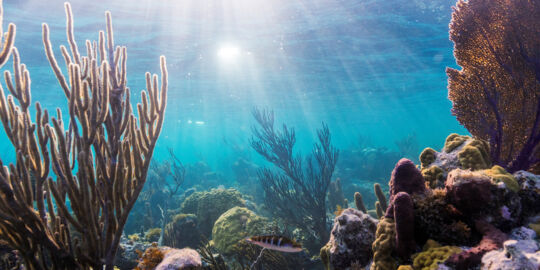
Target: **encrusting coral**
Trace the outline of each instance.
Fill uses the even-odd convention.
[[[491,160],[494,164],[502,166],[511,173],[520,170],[534,169],[540,161],[540,93],[537,88],[540,81],[540,41],[537,30],[540,26],[540,2],[525,0],[459,0],[455,7],[450,25],[450,38],[454,43],[454,55],[461,70],[447,68],[449,97],[452,102],[452,112],[474,137],[489,142]]]
[[[126,76],[126,48],[114,45],[111,14],[106,12],[106,32],[100,31],[98,42],[86,41],[86,56],[82,55],[74,38],[73,19],[70,5],[66,3],[68,49],[60,46],[69,76],[65,76],[55,58],[49,38],[49,27],[43,23],[43,42],[48,60],[68,101],[69,121],[66,127],[61,110],[57,109],[55,117],[50,118],[49,113],[36,103],[35,123],[30,115],[30,73],[21,62],[17,49],[12,47],[16,27],[11,23],[3,41],[0,56],[0,64],[4,64],[11,52],[13,56],[13,76],[9,71],[5,73],[6,85],[11,94],[6,98],[4,91],[0,86],[0,119],[9,140],[15,149],[17,163],[6,166],[0,162],[0,238],[19,251],[28,269],[113,269],[113,263],[128,215],[144,185],[150,162],[163,122],[167,96],[167,74],[165,58],[161,56],[161,88],[156,75],[146,74],[147,90],[141,93],[142,102],[137,105],[138,116],[133,114]]]
[[[438,264],[442,263],[449,258],[449,257],[462,251],[460,247],[454,246],[440,246],[436,241],[429,240],[424,247],[423,251],[419,253],[413,255],[413,268],[417,270],[434,270],[438,269]]]
[[[447,137],[443,148],[440,153],[431,148],[427,148],[422,151],[419,158],[421,162],[421,172],[425,180],[429,185],[430,188],[442,188],[449,172],[457,168],[475,170],[488,169],[492,165],[489,156],[489,146],[486,142],[467,136],[460,135],[453,133]]]
[[[396,235],[395,230],[395,224],[393,218],[382,218],[379,222],[377,227],[376,234],[376,238],[372,245],[373,255],[373,259],[372,270],[394,270],[398,268],[397,260],[391,255],[394,251],[395,245],[395,239]]]

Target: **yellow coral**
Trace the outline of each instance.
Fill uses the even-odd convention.
[[[397,261],[392,257],[392,253],[394,249],[395,245],[395,224],[393,218],[382,218],[377,227],[376,235],[376,239],[372,245],[372,249],[374,253],[373,260],[373,270],[393,270],[397,269]]]
[[[420,163],[421,161],[421,167],[424,168],[425,168],[435,161],[436,157],[436,151],[433,149],[428,147],[423,150],[419,157]]]
[[[478,170],[483,169],[488,169],[491,163],[489,156],[489,145],[484,141],[475,139],[462,148],[458,154],[458,158],[461,165],[464,169]]]
[[[421,172],[426,182],[426,185],[429,185],[429,188],[439,188],[444,186],[444,172],[440,167],[436,166],[430,166],[432,167],[422,169]]]
[[[445,261],[451,256],[461,252],[461,248],[454,246],[441,246],[437,242],[432,240],[428,240],[425,245],[423,251],[419,253],[413,255],[413,269],[429,270],[433,270],[438,268],[438,264]]]
[[[140,239],[140,235],[137,233],[135,233],[128,236],[129,241],[130,240],[133,241],[139,241]]]
[[[465,136],[454,133],[451,133],[446,139],[443,150],[444,151],[448,153],[453,151],[454,149],[458,147],[462,144],[467,140],[470,139],[470,136]]]
[[[518,192],[520,188],[518,183],[516,179],[514,178],[512,174],[508,173],[503,167],[496,165],[489,169],[484,170],[484,173],[491,177],[491,181],[495,183],[498,183],[503,182],[507,188],[515,192]]]
[[[151,228],[153,229],[149,229],[145,234],[145,240],[149,242],[153,242],[158,241],[159,238],[161,233],[161,228]]]

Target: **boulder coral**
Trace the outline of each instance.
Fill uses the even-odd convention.
[[[263,234],[267,225],[267,220],[264,218],[257,215],[246,208],[240,207],[234,207],[222,214],[215,223],[212,230],[212,237],[215,248],[221,253],[225,255],[231,255],[238,252],[239,242],[242,242],[245,238]]]
[[[214,223],[224,212],[236,206],[245,207],[245,201],[242,197],[242,194],[236,190],[231,188],[232,189],[213,189],[209,191],[195,192],[188,197],[186,199],[181,205],[180,212],[186,214],[195,214],[198,220],[199,231],[208,238],[211,234]]]

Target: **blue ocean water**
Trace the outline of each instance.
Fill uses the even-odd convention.
[[[450,113],[451,104],[447,99],[445,67],[456,67],[452,52],[452,44],[448,39],[448,25],[453,0],[302,0],[296,1],[280,0],[162,1],[140,0],[73,0],[72,4],[75,20],[75,35],[81,49],[86,39],[96,40],[98,31],[105,28],[104,10],[112,11],[116,45],[128,46],[128,77],[133,103],[140,99],[140,90],[144,88],[144,71],[159,73],[159,55],[166,55],[169,72],[169,99],[164,126],[154,158],[161,160],[168,158],[167,147],[171,147],[184,163],[194,163],[202,160],[232,182],[231,165],[241,155],[249,156],[257,162],[262,162],[248,143],[254,122],[251,112],[254,107],[274,109],[277,122],[296,128],[298,139],[298,150],[306,153],[310,150],[321,122],[328,123],[335,145],[341,149],[355,147],[359,137],[369,138],[370,146],[396,149],[395,141],[415,133],[420,149],[430,146],[438,150],[449,133],[468,133]],[[17,24],[16,46],[32,76],[32,99],[51,111],[58,107],[67,112],[65,98],[45,57],[41,40],[41,23],[46,22],[51,26],[51,41],[60,60],[58,45],[66,45],[64,8],[61,0],[4,0],[4,23],[13,22]],[[13,161],[12,147],[7,143],[1,143],[0,157],[5,163]],[[0,140],[7,142],[2,130]]]

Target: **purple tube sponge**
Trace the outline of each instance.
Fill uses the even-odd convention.
[[[390,192],[391,198],[395,195],[400,192],[405,192],[411,195],[418,193],[424,193],[426,190],[425,182],[423,177],[421,173],[416,166],[411,160],[405,158],[401,158],[396,165],[392,173],[391,179],[389,184],[390,186]]]
[[[410,195],[405,192],[400,192],[395,195],[393,200],[394,212],[394,216],[396,232],[396,251],[399,257],[404,260],[409,261],[411,255],[415,250],[416,245],[414,237],[414,207],[412,199]]]
[[[410,195],[417,194],[421,194],[426,192],[426,188],[424,179],[420,171],[412,161],[403,157],[396,165],[392,173],[390,183],[389,181],[390,191],[390,205],[387,210],[386,217],[394,217],[394,199],[395,195],[401,192],[404,192]]]

